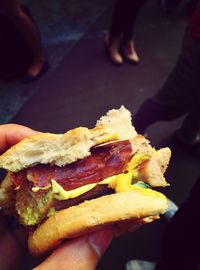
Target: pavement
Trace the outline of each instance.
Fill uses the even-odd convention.
[[[0,111],[1,123],[13,122],[25,125],[42,131],[55,132],[62,132],[80,125],[92,127],[98,118],[112,108],[118,108],[123,104],[134,114],[145,99],[161,87],[175,63],[180,50],[182,37],[187,23],[187,18],[182,8],[172,15],[163,14],[157,6],[155,1],[149,1],[139,15],[135,35],[135,44],[142,61],[137,67],[125,62],[120,68],[115,66],[107,59],[103,47],[104,32],[108,27],[111,14],[111,3],[100,1],[92,1],[85,3],[78,1],[73,6],[73,14],[79,10],[78,20],[82,18],[81,14],[84,10],[84,24],[73,24],[73,17],[71,21],[69,33],[76,39],[58,35],[63,33],[64,21],[68,19],[67,13],[68,7],[64,10],[62,5],[68,5],[61,0],[51,5],[49,0],[48,8],[43,0],[36,4],[34,0],[29,2],[31,7],[38,8],[38,18],[42,32],[47,41],[46,51],[52,68],[41,80],[29,85],[23,85],[17,82],[7,83],[2,83],[0,87],[1,113]],[[199,157],[187,152],[181,145],[177,143],[173,135],[180,123],[181,118],[169,123],[164,122],[155,124],[148,129],[149,138],[153,146],[158,147],[169,146],[172,150],[172,159],[166,175],[170,186],[163,191],[167,196],[179,205],[185,200],[199,172]],[[131,234],[115,239],[99,265],[97,270],[116,269],[125,269],[126,261],[132,259],[143,259],[153,261],[158,261],[160,255],[159,250],[159,244],[166,225],[162,220],[146,226]],[[30,269],[35,262],[27,258],[25,268]],[[56,16],[51,15],[51,7],[58,11]],[[48,15],[44,13],[44,5],[48,10]],[[85,5],[85,9],[80,5]],[[61,29],[57,32],[56,28]]]

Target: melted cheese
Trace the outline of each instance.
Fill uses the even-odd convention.
[[[94,188],[97,184],[89,184],[69,191],[64,190],[61,185],[59,185],[53,178],[52,180],[52,192],[54,193],[54,197],[59,200],[63,200],[72,199],[77,197],[89,191]]]
[[[52,181],[52,190],[54,194],[54,197],[59,200],[65,200],[75,198],[89,191],[95,187],[96,186],[102,184],[107,184],[109,188],[113,189],[116,193],[125,192],[133,190],[136,190],[140,192],[144,195],[151,196],[153,195],[159,197],[160,197],[164,196],[160,193],[147,188],[142,187],[136,184],[131,184],[132,178],[132,173],[130,172],[125,174],[121,174],[107,178],[102,181],[98,183],[90,184],[68,191],[64,190],[53,178]]]

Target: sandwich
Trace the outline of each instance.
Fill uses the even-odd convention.
[[[21,141],[0,156],[0,168],[6,170],[6,175],[0,184],[0,206],[5,215],[11,215],[19,222],[29,230],[28,247],[32,255],[41,255],[53,250],[65,239],[77,237],[111,224],[116,227],[116,233],[121,234],[128,231],[133,231],[138,225],[147,223],[157,219],[167,210],[167,199],[162,193],[152,189],[168,186],[164,174],[169,163],[171,152],[168,147],[157,150],[151,146],[148,140],[143,136],[138,134],[132,124],[130,112],[123,106],[119,109],[113,109],[98,120],[94,128],[79,127],[62,134],[42,133],[34,135]]]

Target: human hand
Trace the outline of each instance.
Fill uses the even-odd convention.
[[[68,270],[66,269],[74,270],[92,270],[96,269],[96,267],[99,261],[109,245],[113,237],[113,231],[112,227],[107,227],[101,230],[88,234],[90,235],[83,236],[75,239],[69,240],[64,243],[51,254],[45,261],[32,270]]]
[[[4,270],[17,269],[22,259],[24,251],[23,245],[21,241],[21,230],[18,228],[9,229],[9,222],[1,213],[0,216],[0,269]],[[31,129],[18,125],[12,124],[0,125],[0,153],[2,153],[13,145],[17,143],[23,139],[38,132]]]
[[[71,240],[65,242],[58,248],[43,262],[38,266],[33,269],[36,270],[62,270],[66,269],[75,270],[94,270],[106,249],[109,245],[113,236],[113,231],[111,227],[107,227],[91,234]],[[18,228],[9,229],[9,224],[3,215],[0,215],[0,269],[5,270],[9,270],[18,269],[22,260],[23,255],[26,250],[23,245],[23,240],[27,238],[22,237],[21,230]],[[25,138],[37,133],[37,132],[26,127],[12,124],[0,125],[0,153],[2,153],[10,147]]]

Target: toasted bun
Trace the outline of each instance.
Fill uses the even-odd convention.
[[[107,115],[102,117],[98,120],[94,129],[90,129],[83,127],[77,128],[69,131],[64,134],[54,134],[46,133],[34,135],[28,138],[23,140],[19,143],[0,156],[0,168],[3,168],[11,172],[16,172],[28,167],[38,164],[54,164],[58,166],[62,166],[76,161],[90,155],[90,148],[96,145],[110,141],[120,139],[133,139],[137,134],[131,122],[131,115],[129,111],[122,106],[119,110],[112,110],[107,113]]]
[[[160,214],[166,211],[167,207],[167,200],[165,196],[158,192],[151,190],[140,189],[132,191],[103,196],[93,200],[87,201],[83,203],[58,212],[54,215],[46,220],[40,227],[30,234],[28,243],[31,254],[36,255],[40,255],[53,249],[60,244],[63,239],[67,239],[77,237],[95,230],[99,229],[100,227],[112,224],[116,224],[123,232],[126,230],[131,230],[138,226],[138,224],[142,224],[153,221]]]
[[[132,125],[130,112],[122,106],[119,110],[112,110],[98,120],[94,129],[90,129],[83,127],[77,128],[69,131],[64,134],[52,134],[48,133],[35,135],[22,141],[10,149],[0,157],[0,168],[4,168],[9,172],[17,172],[26,168],[39,164],[50,164],[60,166],[64,166],[90,155],[90,149],[95,146],[112,141],[121,140],[129,140],[132,144],[132,153],[138,152],[146,154],[150,157],[148,165],[142,173],[144,177],[149,179],[149,183],[155,186],[167,186],[163,174],[168,164],[171,153],[168,148],[156,152],[150,145],[147,139],[137,133]],[[64,239],[70,239],[88,233],[106,225],[115,224],[119,234],[128,231],[133,230],[140,225],[157,219],[159,214],[163,213],[167,208],[167,201],[164,195],[155,191],[139,188],[134,190],[100,197],[96,199],[87,201],[75,206],[59,211],[49,218],[32,233],[30,235],[28,243],[30,252],[34,255],[40,255],[49,251],[56,247]],[[6,177],[0,185],[0,207],[6,205],[13,194],[13,185],[8,173]]]

